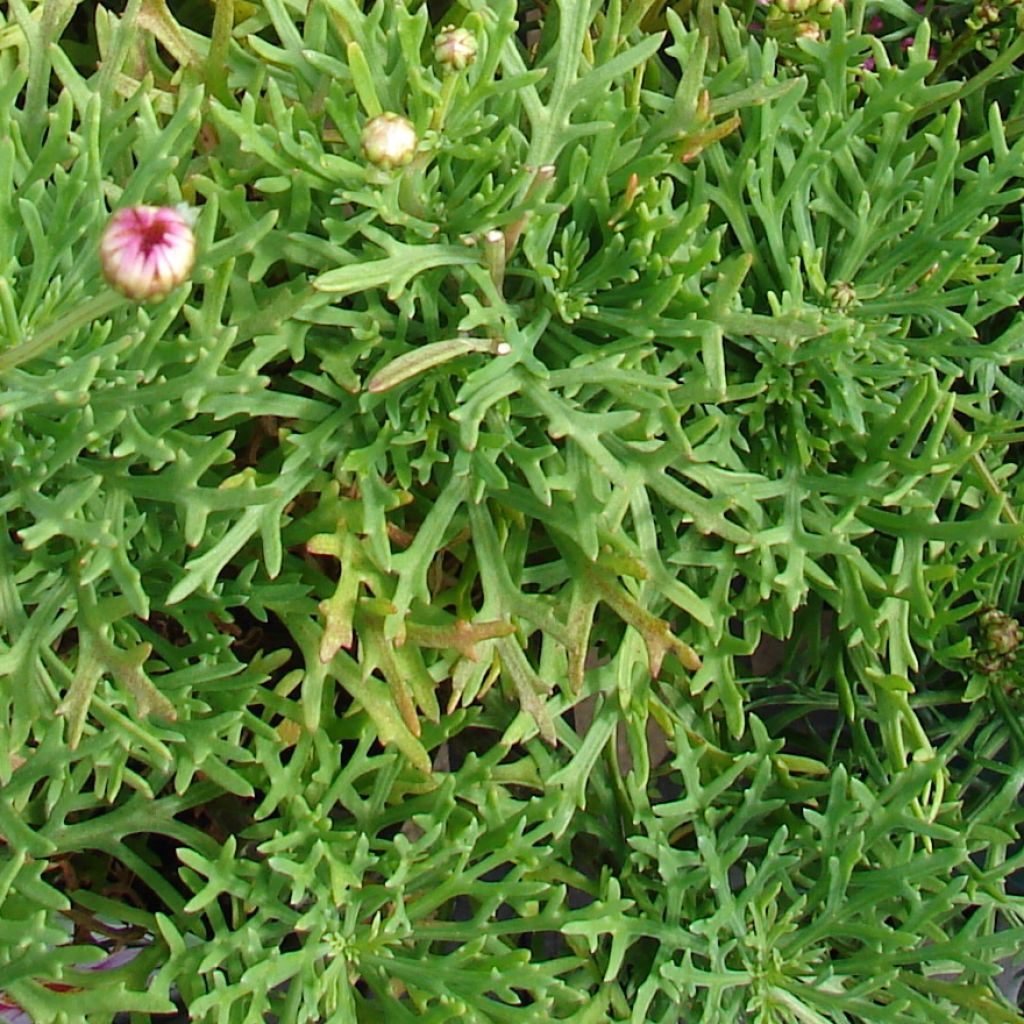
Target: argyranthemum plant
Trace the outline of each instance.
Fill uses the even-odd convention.
[[[196,1021],[653,1021],[1018,1021],[1008,966],[1020,945],[1020,606],[1021,232],[1024,103],[1011,39],[950,65],[925,11],[821,3],[759,16],[746,6],[572,1],[355,4],[350,0],[170,5],[132,0],[124,5],[12,3],[0,31],[0,988],[35,1020],[97,1022],[180,1010]]]

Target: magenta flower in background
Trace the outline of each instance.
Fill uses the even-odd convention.
[[[187,211],[173,207],[142,206],[122,208],[113,214],[102,238],[100,252],[103,273],[109,283],[124,295],[137,301],[162,299],[170,291],[187,280],[193,268],[195,256],[195,241]]]
[[[97,962],[79,965],[76,969],[86,971],[104,971],[114,969],[135,959],[146,947],[142,946],[125,947]],[[33,1018],[0,989],[0,1024],[33,1024]],[[80,990],[71,985],[61,983],[42,981],[43,985],[52,992],[67,994],[68,1001],[73,1001],[75,993]]]
[[[909,36],[902,39],[900,43],[901,49],[905,52],[909,50],[913,45],[915,41],[914,37]],[[929,45],[927,56],[929,60],[938,60],[938,46],[933,43]]]

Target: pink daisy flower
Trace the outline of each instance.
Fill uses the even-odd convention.
[[[103,273],[109,283],[124,295],[137,301],[162,299],[170,291],[187,280],[193,268],[195,256],[195,241],[189,217],[179,208],[142,205],[120,209],[113,214],[102,238],[100,252]]]

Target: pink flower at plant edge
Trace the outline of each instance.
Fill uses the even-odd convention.
[[[84,971],[101,971],[112,970],[133,960],[144,950],[145,946],[132,946],[123,948],[106,956],[98,962],[80,965],[75,968]],[[32,1018],[15,1003],[0,989],[0,1024],[33,1024]],[[56,982],[42,981],[43,985],[53,993],[67,994],[69,1000],[73,1000],[74,994],[81,990],[72,985]]]
[[[188,215],[179,208],[141,205],[120,209],[113,214],[101,240],[100,253],[104,276],[113,287],[129,298],[139,301],[162,299],[173,289],[187,280],[193,268],[195,256],[195,241]]]

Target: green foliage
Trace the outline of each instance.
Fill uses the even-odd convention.
[[[0,988],[42,1022],[169,1012],[177,996],[199,1021],[675,1021],[843,1022],[1020,1021],[992,980],[1021,942],[1019,798],[1024,737],[1019,725],[1020,477],[1014,456],[1024,405],[1020,205],[1024,110],[1012,32],[958,59],[929,60],[930,22],[899,3],[881,9],[917,34],[906,53],[863,31],[873,7],[815,9],[820,38],[747,26],[752,12],[708,3],[372,3],[338,0],[103,5],[12,0],[0,30]],[[103,286],[96,250],[110,208],[185,201],[198,209],[195,279],[155,305],[129,306]],[[421,142],[408,166],[382,171],[362,158],[362,124],[384,110],[410,118]],[[477,59],[456,74],[433,66],[434,34],[453,21],[476,34]],[[116,971],[80,971],[109,930],[146,952]]]

